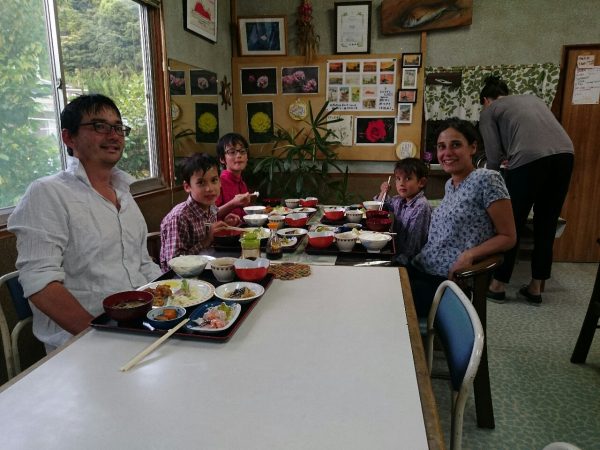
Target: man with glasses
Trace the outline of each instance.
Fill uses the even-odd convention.
[[[45,344],[48,353],[75,335],[87,328],[91,319],[103,312],[102,299],[115,292],[134,289],[161,275],[161,271],[148,255],[146,244],[147,228],[144,218],[129,190],[134,178],[115,167],[122,155],[126,137],[131,129],[123,124],[119,110],[112,100],[102,95],[93,94],[80,96],[68,104],[61,114],[61,135],[69,155],[67,169],[55,175],[42,178],[33,182],[9,218],[8,227],[17,237],[19,279],[26,295],[32,303],[34,335]]]
[[[218,217],[221,219],[231,212],[242,218],[245,214],[243,207],[249,205],[251,201],[251,197],[246,184],[242,178],[242,173],[248,163],[249,156],[248,147],[248,143],[244,137],[236,133],[228,133],[221,137],[217,145],[217,156],[224,169],[220,173],[221,187],[221,192],[215,204],[219,207]]]

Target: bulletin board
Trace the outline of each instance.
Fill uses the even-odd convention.
[[[416,77],[416,90],[410,108],[412,113],[410,123],[395,123],[395,144],[378,143],[373,145],[363,141],[359,144],[354,142],[356,122],[355,118],[362,118],[361,123],[372,117],[397,118],[398,110],[398,91],[402,84],[402,54],[379,54],[364,55],[320,55],[311,63],[307,64],[302,56],[286,56],[236,57],[232,59],[232,82],[234,130],[248,138],[252,132],[248,123],[248,111],[253,112],[271,104],[273,123],[285,129],[298,131],[302,128],[308,128],[307,124],[292,117],[297,103],[306,104],[310,101],[313,113],[317,113],[328,98],[328,70],[333,62],[338,60],[343,63],[344,71],[347,64],[356,61],[395,59],[395,84],[392,88],[394,93],[393,109],[385,111],[367,110],[347,110],[337,109],[333,114],[344,116],[352,116],[353,130],[353,143],[348,146],[338,146],[336,150],[340,160],[385,161],[397,161],[400,157],[400,144],[408,140],[414,144],[414,156],[419,157],[420,153],[423,107],[424,68],[419,66],[413,73]],[[302,68],[314,75],[318,67],[318,92],[312,94],[310,87],[291,92],[283,87],[283,79],[291,68]],[[250,142],[252,157],[269,156],[274,144],[267,142]],[[249,78],[265,89],[254,89],[248,83]],[[275,83],[270,76],[275,76]],[[266,77],[259,81],[260,76]]]
[[[174,142],[174,158],[189,156],[196,152],[206,152],[216,156],[216,144],[220,135],[227,131],[221,129],[218,114],[218,96],[219,84],[217,74],[209,70],[190,65],[173,59],[169,59],[169,83]],[[188,130],[193,134],[177,139],[177,135]],[[197,122],[201,115],[204,120],[202,130]]]

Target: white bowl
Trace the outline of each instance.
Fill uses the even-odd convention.
[[[276,223],[277,225],[277,229],[279,229],[283,226],[285,218],[285,216],[281,215],[269,215],[268,217],[268,221],[271,222]]]
[[[362,245],[366,248],[368,253],[376,253],[380,252],[382,248],[386,246],[386,245],[392,238],[390,235],[378,233],[366,233],[364,232],[360,234],[360,240]]]
[[[350,232],[341,233],[335,234],[335,238],[338,249],[342,252],[350,252],[353,248],[356,242],[357,238],[356,234]]]
[[[286,199],[285,201],[285,205],[289,208],[291,209],[296,208],[299,206],[299,199],[295,198],[296,199]]]
[[[382,202],[380,201],[364,201],[363,204],[364,208],[368,210],[377,210],[382,204]]]
[[[243,219],[248,225],[258,227],[263,225],[267,222],[268,216],[267,214],[248,214],[243,217]]]
[[[360,223],[361,220],[363,216],[363,214],[361,210],[347,210],[345,214],[348,221],[348,222],[355,223]]]
[[[235,276],[235,270],[234,266],[236,258],[228,257],[222,257],[211,261],[211,269],[216,279],[221,282],[228,282],[233,280]]]
[[[254,206],[248,206],[243,208],[244,212],[248,215],[259,214],[265,214],[266,210],[266,206],[256,205]]]
[[[204,255],[183,255],[174,258],[168,261],[168,265],[181,277],[191,277],[199,275],[205,268],[207,264],[212,258]]]

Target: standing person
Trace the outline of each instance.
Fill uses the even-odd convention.
[[[92,319],[103,311],[102,300],[115,292],[134,289],[161,275],[159,267],[149,257],[146,244],[147,234],[146,222],[130,192],[129,186],[135,179],[115,167],[121,157],[129,128],[123,124],[119,110],[112,100],[102,95],[92,94],[78,97],[68,104],[61,113],[62,140],[69,150],[67,169],[57,174],[39,179],[33,182],[9,218],[8,228],[17,238],[19,280],[32,305],[34,335],[44,343],[48,353],[63,344],[70,337],[86,329]]]
[[[432,209],[423,192],[427,182],[428,169],[424,162],[417,158],[406,158],[396,162],[394,170],[395,184],[398,195],[384,200],[384,209],[392,211],[395,217],[394,228],[396,239],[397,253],[395,257],[396,262],[404,266],[418,253],[427,241]],[[382,201],[390,187],[387,182],[383,182],[380,188],[380,192],[376,198]]]
[[[221,137],[217,144],[217,156],[224,169],[221,173],[221,192],[215,203],[219,208],[218,218],[223,218],[230,213],[234,213],[241,217],[245,215],[243,207],[249,205],[251,201],[251,196],[245,183],[242,178],[242,173],[248,164],[249,152],[248,143],[244,137],[236,133],[228,133]]]
[[[469,122],[453,118],[442,122],[438,130],[437,143],[437,158],[443,169],[451,178],[446,182],[444,199],[433,212],[427,242],[418,255],[414,257],[407,268],[416,309],[419,317],[427,317],[436,289],[442,281],[453,278],[455,272],[491,255],[511,249],[517,241],[510,200],[504,181],[498,172],[485,169],[475,169],[472,159],[477,150],[478,134],[475,128]]]
[[[217,220],[218,210],[215,201],[220,193],[219,164],[215,158],[204,153],[197,153],[185,160],[182,167],[183,186],[185,191],[189,194],[187,200],[175,206],[165,217],[161,223],[161,241],[160,262],[161,268],[165,271],[169,270],[168,261],[176,256],[194,254],[208,247],[212,244],[214,233],[225,228],[229,225],[236,226],[241,223],[240,217],[233,213],[229,213],[222,222]]]
[[[480,94],[480,103],[484,106],[479,125],[484,141],[488,168],[498,170],[502,161],[507,160],[506,183],[512,202],[517,234],[517,245],[505,254],[503,263],[495,272],[487,294],[489,298],[501,301],[505,299],[505,286],[510,280],[517,255],[519,239],[532,207],[534,212],[533,221],[534,247],[531,258],[531,278],[529,284],[520,288],[519,293],[531,303],[539,305],[542,301],[541,290],[542,282],[550,277],[553,254],[553,246],[558,219],[567,193],[573,167],[574,153],[572,141],[543,101],[534,95],[510,95],[506,83],[496,76],[489,76]]]

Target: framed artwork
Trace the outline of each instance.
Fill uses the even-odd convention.
[[[397,119],[397,123],[408,124],[412,123],[413,103],[399,103],[398,106]]]
[[[246,105],[247,109],[248,133],[249,143],[265,143],[272,142],[274,138],[273,111],[273,104],[270,102],[258,102],[254,103],[249,103]]]
[[[217,89],[218,83],[217,74],[214,72],[206,70],[190,70],[190,81],[191,95],[217,95]]]
[[[371,23],[371,1],[361,1],[357,2],[335,2],[335,20],[336,54],[357,53],[370,53]]]
[[[421,67],[422,59],[422,54],[420,53],[406,53],[402,55],[402,67]]]
[[[217,20],[218,0],[183,0],[183,11],[184,29],[213,43],[217,43]]]
[[[389,117],[377,116],[375,117],[356,117],[355,128],[355,138],[354,140],[356,145],[388,145],[396,143],[396,117]]]
[[[219,136],[218,107],[217,103],[196,103],[195,106],[196,130],[196,142],[203,143],[217,143]]]
[[[398,94],[397,101],[400,103],[416,103],[417,95],[417,89],[399,89]]]
[[[270,55],[287,55],[287,27],[286,16],[277,16],[273,17],[242,17],[238,18],[238,29],[240,52],[241,56]]]
[[[275,67],[268,67],[266,68],[253,68],[241,69],[240,75],[242,95],[256,95],[277,94],[277,72]]]
[[[401,89],[417,89],[417,78],[418,68],[402,68],[402,78]]]
[[[336,138],[340,141],[340,145],[345,146],[352,146],[353,132],[353,116],[349,115],[340,115],[330,114],[328,118],[327,128],[333,131]]]
[[[171,96],[180,95],[186,95],[185,70],[169,70],[169,82],[170,94]]]
[[[282,94],[315,94],[319,92],[319,88],[318,84],[319,78],[319,66],[304,66],[300,67],[282,67],[281,72]]]

